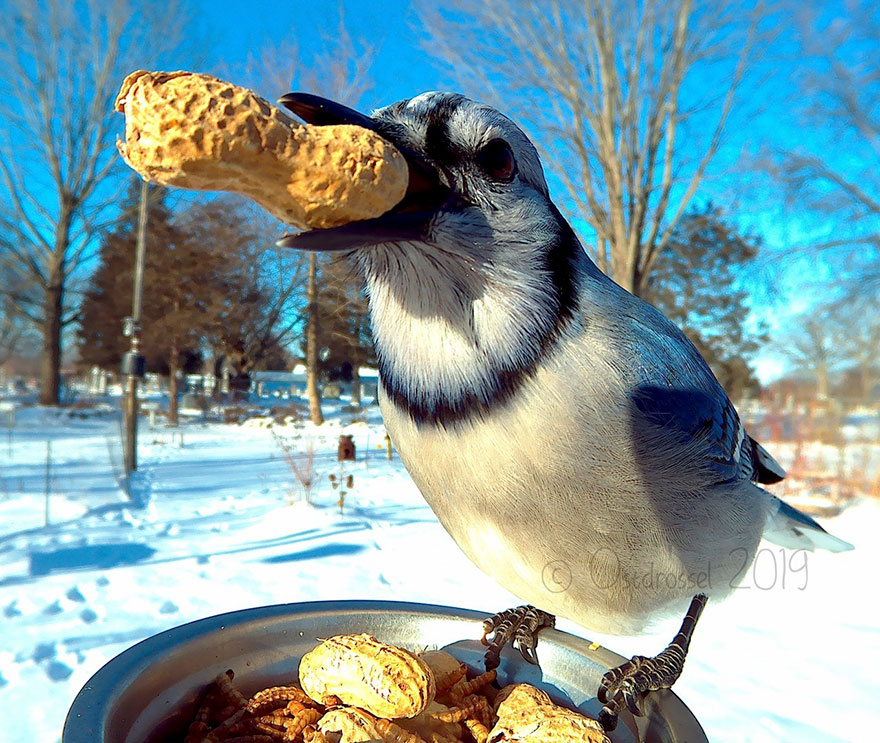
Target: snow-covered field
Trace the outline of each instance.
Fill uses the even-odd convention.
[[[0,725],[4,742],[53,743],[59,740],[66,710],[80,687],[110,658],[141,639],[172,626],[217,613],[273,603],[329,599],[394,599],[464,606],[492,612],[519,602],[471,565],[439,525],[396,458],[386,459],[383,430],[376,407],[359,423],[337,410],[320,429],[304,424],[268,428],[252,424],[188,423],[180,435],[162,427],[141,426],[140,468],[129,499],[116,481],[120,465],[119,422],[114,410],[84,411],[82,419],[39,408],[20,408],[13,429],[0,428]],[[875,666],[880,657],[880,630],[875,571],[880,562],[880,502],[862,499],[825,525],[858,548],[846,554],[794,554],[766,544],[737,594],[725,603],[708,607],[695,636],[689,661],[676,691],[693,710],[713,742],[734,741],[865,741],[875,739],[880,725],[880,689]],[[648,636],[623,638],[594,635],[561,621],[560,628],[593,638],[622,654],[656,653],[672,638],[677,622],[667,623]],[[304,457],[313,445],[316,480],[308,505],[276,437]],[[342,466],[335,460],[339,434],[353,434],[359,461]],[[340,513],[338,483],[354,476]],[[52,440],[46,525],[47,440]]]

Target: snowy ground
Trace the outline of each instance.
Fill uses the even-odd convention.
[[[454,605],[495,611],[517,601],[471,565],[441,528],[397,460],[385,459],[383,429],[375,408],[360,424],[337,412],[319,429],[304,425],[276,428],[286,443],[304,455],[314,441],[316,483],[309,506],[272,432],[263,426],[188,423],[182,438],[165,428],[142,426],[139,475],[129,501],[116,479],[121,460],[118,419],[114,410],[85,411],[80,419],[37,408],[19,409],[14,429],[0,429],[0,728],[6,742],[56,743],[66,711],[77,691],[102,664],[135,642],[166,628],[221,612],[274,603],[326,599],[395,599]],[[697,632],[686,670],[676,689],[715,741],[862,741],[873,739],[880,724],[876,663],[880,646],[875,567],[880,564],[880,502],[862,499],[825,525],[858,547],[851,553],[796,555],[767,544],[737,594],[724,604],[709,606]],[[657,652],[670,640],[675,627],[669,624],[642,638],[590,637],[625,655]],[[339,433],[353,434],[359,460],[342,468],[335,460]],[[348,475],[355,477],[341,514],[330,476],[343,482]],[[52,441],[47,525],[45,503],[47,439]],[[585,633],[562,622],[562,629]]]

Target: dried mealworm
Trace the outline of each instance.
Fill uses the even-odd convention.
[[[484,723],[476,719],[469,718],[464,720],[464,723],[477,743],[486,743],[490,730]]]
[[[295,701],[307,706],[314,706],[315,702],[297,686],[276,686],[262,690],[253,695],[247,704],[247,710],[257,715],[286,706],[290,701]]]
[[[204,743],[216,743],[240,732],[244,732],[249,722],[246,717],[246,710],[241,709],[212,730],[204,739]]]
[[[415,733],[409,732],[388,719],[383,718],[376,721],[376,728],[383,734],[385,743],[425,743],[424,739]]]
[[[238,710],[247,706],[247,700],[244,696],[235,686],[232,682],[234,675],[233,671],[230,669],[216,677],[214,681],[223,697]]]
[[[493,682],[497,676],[497,671],[493,669],[476,677],[469,681],[455,685],[450,691],[450,697],[457,703],[463,698],[476,692]]]
[[[320,712],[313,708],[307,708],[298,712],[284,723],[285,727],[285,731],[283,739],[285,742],[290,741],[294,741],[304,730],[307,726],[312,725],[318,721],[322,716]]]
[[[459,705],[446,711],[432,714],[431,718],[444,722],[460,722],[470,717],[474,717],[480,710],[488,707],[488,702],[486,698],[478,695],[471,695],[461,700]]]
[[[323,732],[311,726],[307,726],[303,731],[303,740],[307,743],[330,743],[330,738]]]

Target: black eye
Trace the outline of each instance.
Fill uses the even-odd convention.
[[[493,139],[476,154],[476,161],[487,175],[492,179],[499,182],[511,182],[516,172],[516,163],[513,153],[509,144],[502,139]]]

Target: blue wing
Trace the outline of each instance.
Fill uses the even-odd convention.
[[[746,479],[762,483],[778,482],[785,476],[784,471],[766,451],[746,433],[732,402],[722,393],[716,396],[694,389],[681,389],[646,384],[636,388],[632,396],[632,403],[643,419],[676,434],[685,445],[695,441],[702,442],[704,459],[717,474],[717,483],[729,483]]]

